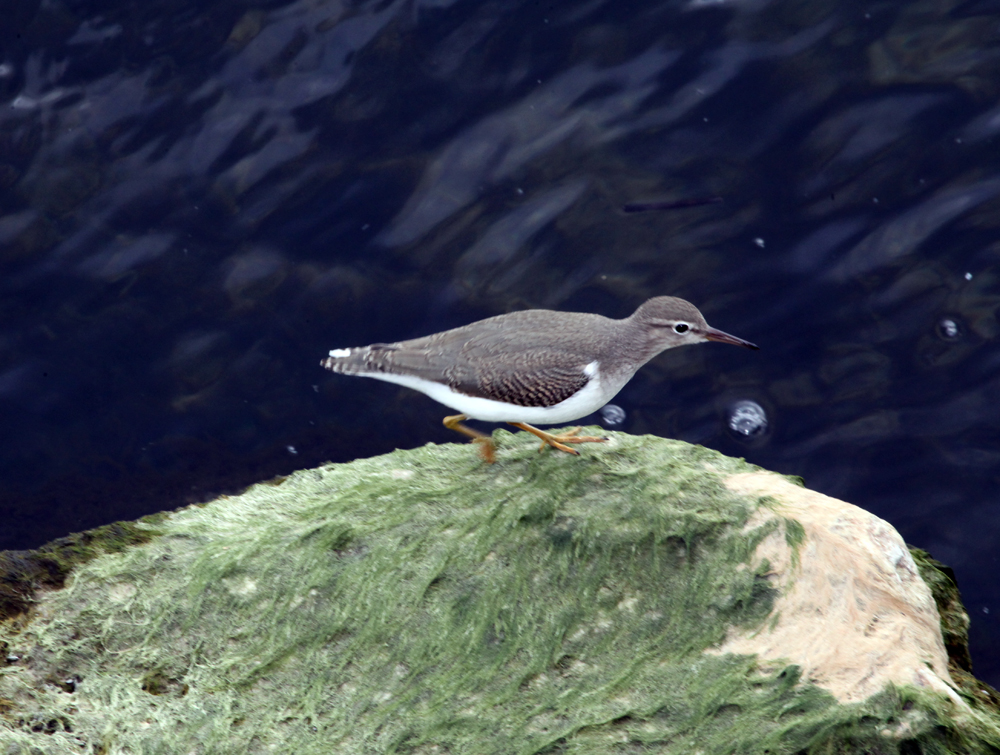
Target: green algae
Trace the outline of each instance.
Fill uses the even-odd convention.
[[[500,462],[485,466],[469,445],[434,446],[300,472],[227,498],[131,525],[136,543],[78,561],[63,589],[42,593],[32,611],[0,627],[0,639],[17,660],[0,670],[0,741],[9,752],[80,753],[305,753],[911,752],[990,751],[988,742],[950,726],[929,694],[890,689],[861,705],[841,706],[827,693],[801,680],[797,666],[761,667],[752,657],[705,654],[733,627],[750,630],[769,622],[775,596],[764,564],[752,567],[754,549],[777,525],[747,525],[759,502],[738,496],[724,486],[723,477],[755,467],[682,442],[622,435],[577,457],[535,452],[535,442],[499,430]],[[801,525],[784,523],[785,536],[799,544]]]
[[[156,531],[131,522],[119,522],[60,538],[33,551],[0,551],[0,621],[12,619],[27,611],[34,601],[36,592],[42,589],[59,589],[63,587],[66,577],[74,568],[103,554],[119,552],[128,547],[148,541]]]
[[[961,599],[953,570],[930,556],[926,551],[910,546],[909,549],[921,576],[930,589],[936,603],[941,620],[943,637],[949,658],[950,669],[971,672],[972,666],[968,648],[968,638],[969,618]]]
[[[968,645],[969,616],[965,609],[953,570],[932,557],[926,551],[910,546],[909,549],[921,576],[930,589],[941,619],[942,636],[949,659],[949,672],[965,697],[1000,715],[1000,692],[972,676],[973,668]]]

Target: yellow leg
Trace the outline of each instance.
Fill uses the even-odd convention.
[[[472,442],[480,444],[480,454],[484,461],[491,464],[496,462],[495,452],[496,448],[494,442],[490,436],[461,424],[464,421],[468,419],[468,415],[460,414],[451,416],[445,417],[443,421],[444,426],[449,429],[463,434],[471,438]]]
[[[579,452],[565,445],[565,443],[604,442],[609,438],[592,436],[577,436],[582,428],[578,427],[559,435],[550,434],[525,423],[511,422],[510,424],[534,435],[543,441],[538,450],[543,451],[547,445],[570,454],[579,455]]]

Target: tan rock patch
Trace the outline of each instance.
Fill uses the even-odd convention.
[[[787,517],[800,523],[806,532],[796,558],[787,540],[784,522],[756,548],[757,562],[769,561],[773,581],[780,594],[773,610],[774,621],[751,634],[731,634],[717,652],[754,655],[769,661],[789,661],[801,666],[803,679],[817,684],[845,703],[864,700],[890,683],[928,687],[946,694],[962,707],[966,707],[954,691],[936,605],[900,535],[885,521],[851,504],[797,486],[778,475],[766,472],[732,474],[725,483],[731,490],[747,495],[772,497],[776,504],[762,506],[749,526]]]

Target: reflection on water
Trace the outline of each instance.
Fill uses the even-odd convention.
[[[264,6],[151,4],[110,11],[102,3],[16,4],[0,32],[0,307],[1,547],[27,547],[75,530],[197,500],[296,468],[453,438],[440,425],[441,408],[423,396],[374,381],[347,381],[316,366],[330,347],[409,338],[525,306],[626,315],[649,296],[673,293],[693,301],[713,323],[762,345],[754,359],[709,346],[666,353],[646,367],[594,421],[632,432],[682,437],[805,479],[812,488],[864,505],[955,569],[973,615],[973,658],[980,676],[1000,682],[995,543],[1000,452],[998,324],[1000,73],[991,51],[1000,26],[985,4],[890,3],[680,2],[523,4],[301,0]]]

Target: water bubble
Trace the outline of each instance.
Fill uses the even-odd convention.
[[[961,329],[958,323],[954,319],[948,318],[943,318],[938,323],[936,328],[938,336],[944,340],[953,340],[957,338],[961,335]]]
[[[619,427],[624,424],[627,415],[624,409],[619,406],[612,404],[606,404],[600,411],[602,424],[607,427],[612,428]]]
[[[748,400],[740,400],[732,404],[727,410],[727,426],[737,437],[750,439],[761,435],[766,431],[768,424],[766,412],[758,403]]]

